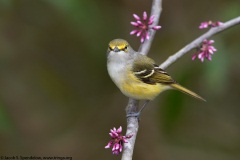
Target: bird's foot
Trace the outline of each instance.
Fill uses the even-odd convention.
[[[128,118],[131,117],[135,117],[139,120],[137,121],[140,121],[140,116],[141,112],[131,112],[133,113],[129,113],[125,116]]]

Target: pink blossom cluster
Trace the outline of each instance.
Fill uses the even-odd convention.
[[[197,58],[201,60],[201,62],[203,62],[205,58],[206,59],[211,61],[212,59],[212,55],[218,50],[212,45],[214,42],[214,40],[209,40],[205,39],[202,43],[200,47],[196,53],[192,56],[192,60],[195,60]],[[202,29],[210,27],[216,27],[222,25],[223,23],[219,21],[214,22],[210,21],[205,21],[200,24],[199,29]]]
[[[110,131],[109,135],[111,136],[111,140],[109,142],[105,147],[107,150],[107,148],[111,148],[112,146],[112,153],[116,155],[118,155],[122,152],[123,146],[124,143],[128,143],[127,140],[128,139],[132,137],[132,135],[126,136],[122,136],[122,127],[120,126],[117,130],[115,127],[112,129],[110,129]]]
[[[144,10],[143,15],[143,16],[141,19],[137,14],[133,14],[133,16],[136,21],[132,21],[131,23],[134,27],[138,28],[130,32],[130,35],[135,35],[140,38],[141,43],[143,43],[147,38],[147,41],[150,37],[149,32],[150,29],[157,30],[158,30],[162,27],[160,26],[153,26],[154,19],[154,15],[150,16],[150,18],[148,18],[148,16],[146,12]]]
[[[199,29],[204,29],[210,27],[216,27],[222,25],[220,24],[224,24],[223,23],[219,21],[213,22],[210,20],[211,21],[206,21],[201,23],[199,27]]]
[[[211,61],[212,59],[212,57],[211,57],[214,53],[215,52],[218,50],[213,46],[212,45],[214,42],[214,40],[209,40],[205,39],[202,43],[202,45],[199,51],[200,52],[195,53],[192,57],[192,60],[195,60],[196,58],[196,57],[202,61],[203,63],[204,59],[207,59]]]

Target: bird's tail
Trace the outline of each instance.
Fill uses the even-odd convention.
[[[195,98],[206,102],[206,100],[197,94],[190,90],[176,83],[172,84],[171,83],[171,87],[178,90],[191,96]]]

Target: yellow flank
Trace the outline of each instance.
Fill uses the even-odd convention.
[[[169,86],[160,84],[161,83],[151,84],[144,83],[138,79],[133,75],[132,74],[128,74],[128,80],[123,81],[122,84],[121,86],[120,84],[120,88],[123,93],[129,97],[140,100],[144,99],[147,100],[152,100],[160,93],[165,90],[170,88]]]

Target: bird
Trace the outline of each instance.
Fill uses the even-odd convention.
[[[127,41],[123,39],[115,39],[110,41],[108,46],[107,53],[107,68],[109,76],[116,85],[124,95],[130,98],[138,100],[144,100],[145,102],[143,106],[137,115],[139,115],[148,102],[156,98],[163,91],[171,89],[175,89],[187,94],[199,100],[206,101],[206,100],[194,92],[182,86],[175,81],[166,71],[162,69],[156,64],[154,60],[144,55],[139,52],[134,51],[133,49]]]

